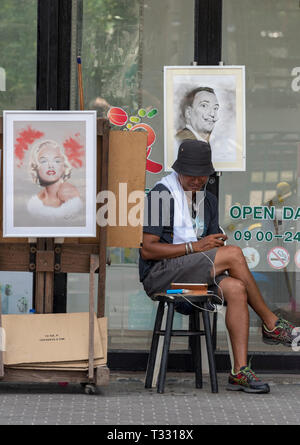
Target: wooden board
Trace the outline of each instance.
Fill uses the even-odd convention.
[[[124,210],[125,199],[127,200],[131,193],[137,191],[144,193],[145,187],[146,165],[147,132],[143,131],[139,132],[117,131],[110,131],[109,136],[109,153],[108,176],[108,185],[107,190],[113,193],[116,199],[116,226],[107,226],[107,247],[123,247],[138,248],[142,239],[142,224],[136,227],[125,225],[131,210],[136,204],[128,202],[126,214],[122,214],[120,219],[120,207]],[[97,223],[97,238],[66,238],[64,243],[92,244],[100,240],[101,230]],[[97,177],[98,188],[96,193],[100,193],[100,186],[101,178]],[[98,164],[97,171],[101,171],[101,159],[98,159],[97,164]],[[143,218],[143,201],[141,213]],[[99,211],[100,204],[97,205]]]
[[[117,205],[117,224],[121,223],[126,224],[130,216],[130,211],[137,204],[133,203],[127,203],[127,213],[123,202],[126,197],[123,193],[126,187],[119,184],[126,184],[127,194],[128,198],[131,192],[139,191],[144,193],[145,187],[147,132],[138,132],[112,131],[110,134],[109,157],[109,174],[108,178],[109,184],[109,190],[115,193]],[[131,226],[128,224],[123,226],[119,225],[115,227],[108,226],[107,237],[107,246],[112,247],[125,247],[138,248],[142,239],[142,224],[136,227]],[[122,222],[120,218],[119,206],[123,207],[124,213]],[[142,201],[141,222],[143,217],[143,205],[144,201]]]
[[[27,382],[25,383],[34,382],[42,383],[53,382],[85,383],[89,383],[89,380],[86,371],[77,371],[41,370],[34,370],[14,369],[5,367],[5,374],[3,379],[1,379],[1,382]],[[104,386],[109,384],[109,369],[105,364],[104,366],[95,367],[95,375],[94,379],[96,385]]]

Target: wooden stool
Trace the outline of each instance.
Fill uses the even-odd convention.
[[[153,300],[159,301],[148,362],[145,384],[146,389],[152,387],[154,371],[160,336],[164,336],[164,341],[157,386],[157,393],[163,393],[164,389],[169,349],[172,336],[189,336],[195,372],[196,388],[202,388],[201,342],[200,341],[200,336],[205,335],[208,359],[211,388],[212,393],[218,393],[218,386],[213,345],[210,325],[209,312],[208,313],[210,295],[195,295],[189,296],[185,293],[183,298],[181,294],[172,294],[160,293],[154,295]],[[200,305],[199,310],[193,307],[193,311],[190,317],[189,330],[172,330],[174,314],[175,303],[180,302],[186,302],[186,298],[194,304]],[[167,304],[167,317],[165,330],[161,330],[165,304]],[[202,313],[204,330],[200,330],[200,324],[199,313]]]

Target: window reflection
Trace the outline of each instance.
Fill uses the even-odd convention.
[[[129,118],[140,118],[142,123],[150,125],[156,135],[155,142],[150,148],[152,163],[146,177],[146,188],[150,190],[163,174],[162,167],[164,154],[163,147],[163,65],[190,65],[194,57],[194,0],[153,0],[149,1],[131,0],[114,1],[108,0],[84,0],[82,14],[73,10],[73,14],[77,16],[77,43],[73,42],[74,55],[81,54],[85,103],[86,108],[96,109],[99,117],[106,117],[108,110],[112,107],[122,108],[128,115],[128,124],[119,127],[111,123],[112,129],[128,131],[132,123]],[[110,347],[136,349],[145,349],[145,343],[150,341],[150,329],[153,325],[153,311],[155,307],[146,295],[139,282],[137,265],[138,249],[109,249],[112,266],[107,268],[106,306],[109,317],[110,339]],[[73,274],[72,279],[68,284],[68,311],[77,310],[81,296],[79,290],[83,287],[80,275]],[[73,67],[71,107],[78,110],[76,76],[76,67]],[[178,342],[181,348],[181,338]]]
[[[284,315],[290,320],[300,322],[299,280],[295,278],[300,270],[294,259],[296,251],[300,249],[300,241],[285,242],[280,236],[288,232],[295,236],[300,230],[300,220],[283,220],[282,215],[284,205],[296,210],[299,202],[299,152],[300,136],[299,125],[300,117],[298,52],[299,32],[299,4],[292,0],[265,1],[251,0],[229,0],[223,3],[223,14],[222,59],[229,65],[246,65],[246,108],[247,126],[246,173],[223,173],[220,182],[220,213],[231,242],[238,245],[242,248],[251,247],[257,250],[260,258],[259,263],[251,270],[256,279],[262,293],[273,310]],[[232,220],[226,213],[224,199],[229,193],[230,188],[233,203],[237,202],[241,205],[266,206],[274,205],[276,209],[276,220],[255,220],[251,217],[241,220]],[[284,269],[274,270],[268,261],[268,254],[273,246],[281,246],[288,251],[290,258],[288,265]],[[251,317],[251,337],[256,350],[267,350],[266,346],[261,344],[256,330],[257,318]],[[268,232],[279,236],[267,242],[257,240],[257,233]],[[234,239],[234,234],[237,229],[242,235],[240,240]],[[246,241],[243,235],[248,231],[251,235],[251,239]]]
[[[1,0],[0,29],[0,113],[2,110],[21,109],[34,109],[36,102],[36,68],[37,46],[36,42],[37,36],[37,0],[28,0],[21,2],[18,0]]]

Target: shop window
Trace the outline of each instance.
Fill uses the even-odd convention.
[[[3,110],[9,110],[34,109],[36,104],[36,69],[37,47],[37,0],[28,0],[24,1],[16,0],[1,0],[0,12],[0,115]],[[2,314],[27,314],[33,306],[33,274],[28,272],[14,272],[0,271],[0,296],[2,303]]]
[[[278,181],[279,172],[275,171],[267,171],[265,177],[265,182],[266,182],[270,183]]]
[[[291,207],[296,213],[299,201],[299,122],[300,118],[299,91],[298,44],[300,35],[299,22],[299,2],[292,0],[266,0],[262,2],[257,0],[229,0],[223,2],[222,45],[222,60],[228,65],[245,65],[246,71],[247,160],[245,172],[223,173],[220,179],[220,218],[225,222],[223,226],[229,237],[228,243],[237,244],[242,248],[253,247],[257,261],[249,262],[251,270],[264,297],[270,308],[295,324],[300,326],[299,269],[298,252],[300,247],[297,234],[300,230],[298,220],[291,217],[291,212],[283,218],[283,206]],[[232,202],[241,205],[276,206],[276,219],[255,220],[251,217],[244,220],[231,220],[223,203],[230,189],[232,196]],[[260,326],[262,321],[251,311],[250,350],[276,351],[276,347],[269,348],[261,342]],[[251,240],[235,236],[236,230],[243,234],[247,231],[247,236],[251,233]],[[286,239],[286,233],[290,233],[290,243]],[[277,350],[284,351],[284,346],[278,346]],[[282,258],[275,257],[278,251]]]
[[[139,124],[141,132],[144,125],[150,131],[155,142],[147,148],[147,161],[146,190],[152,187],[163,175],[164,138],[163,131],[163,65],[189,65],[193,62],[194,46],[194,0],[164,0],[163,4],[160,0],[124,0],[120,1],[102,0],[85,0],[73,2],[73,13],[72,60],[76,62],[76,56],[80,53],[82,64],[84,99],[86,109],[96,109],[99,117],[109,117],[112,130],[133,131]],[[112,265],[107,268],[106,312],[109,317],[109,348],[148,349],[154,321],[155,305],[146,295],[139,280],[138,269],[138,249],[110,248],[109,253]],[[71,311],[88,306],[86,295],[87,283],[81,275],[73,274],[68,279],[68,297],[67,310]],[[71,74],[71,104],[73,109],[78,109],[78,94],[76,72],[76,63],[73,63]],[[112,107],[116,107],[120,120],[107,113]],[[181,316],[177,314],[175,323],[182,323]]]
[[[0,112],[7,109],[34,109],[36,102],[36,69],[37,47],[37,0],[28,0],[24,1],[16,0],[2,0],[0,10],[0,52],[1,56],[0,63]]]
[[[256,182],[261,183],[263,180],[263,172],[252,172],[251,175],[251,182],[255,182],[256,184]]]
[[[250,192],[250,197],[249,202],[250,200],[250,206],[260,206],[262,203],[262,191],[258,190],[255,190]]]
[[[1,307],[2,314],[28,314],[33,307],[33,280],[32,273],[24,272],[14,272],[0,271],[0,296],[2,304]]]
[[[280,180],[283,181],[292,181],[294,176],[294,172],[292,171],[281,171],[280,174]]]

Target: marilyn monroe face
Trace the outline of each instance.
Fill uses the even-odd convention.
[[[48,185],[52,184],[56,182],[64,176],[65,169],[65,165],[64,158],[59,148],[48,145],[41,149],[38,155],[38,167],[37,171],[40,182],[43,185]]]

